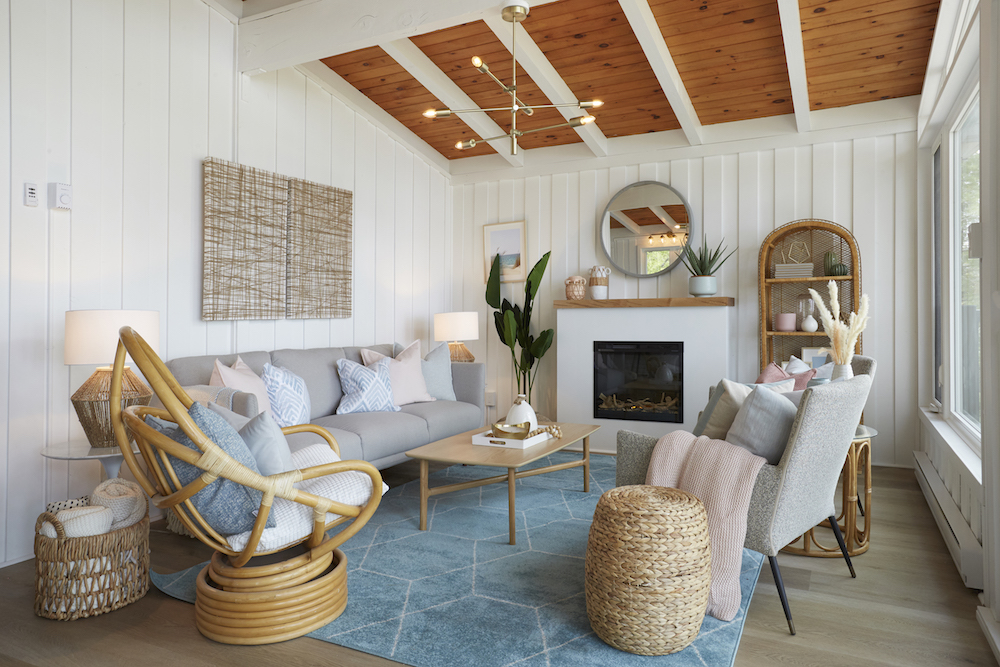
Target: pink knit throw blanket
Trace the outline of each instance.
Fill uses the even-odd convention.
[[[740,577],[743,545],[745,540],[748,508],[757,475],[766,460],[726,441],[695,436],[685,431],[674,431],[661,438],[654,449],[647,473],[646,483],[650,485],[677,488],[693,494],[705,504],[711,548],[711,582],[707,613],[723,621],[732,621],[739,609],[741,600]]]

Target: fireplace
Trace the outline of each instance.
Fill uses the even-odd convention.
[[[677,423],[683,423],[683,342],[639,342],[594,341],[594,418]]]

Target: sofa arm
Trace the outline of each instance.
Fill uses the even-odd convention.
[[[658,440],[654,437],[626,430],[619,430],[617,434],[616,486],[645,484],[647,471],[653,451]]]
[[[195,401],[203,404],[215,403],[238,414],[248,418],[253,418],[260,412],[256,395],[249,392],[244,392],[229,388],[205,385],[190,385],[182,388]],[[149,407],[164,409],[163,404],[154,393]]]
[[[481,363],[455,362],[451,364],[454,391],[457,400],[475,405],[480,409],[482,419],[485,419],[485,365]]]

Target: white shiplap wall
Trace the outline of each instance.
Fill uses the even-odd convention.
[[[455,309],[481,311],[484,336],[469,345],[478,360],[487,362],[488,389],[498,392],[497,415],[504,415],[512,400],[513,386],[509,352],[500,343],[484,300],[482,225],[526,219],[529,268],[546,250],[553,253],[539,293],[534,322],[537,330],[556,326],[551,300],[564,298],[564,279],[573,274],[586,275],[591,265],[608,263],[596,239],[596,225],[610,197],[625,185],[641,180],[658,180],[672,185],[688,199],[697,225],[704,225],[710,244],[724,238],[728,246],[740,248],[719,274],[720,295],[736,297],[735,316],[730,318],[739,379],[751,382],[759,373],[757,263],[760,244],[776,227],[796,219],[811,217],[833,220],[851,230],[859,242],[862,264],[862,288],[870,295],[872,319],[864,338],[864,353],[876,357],[879,365],[865,420],[878,429],[873,458],[876,464],[912,466],[917,405],[916,370],[916,140],[913,131],[838,141],[519,178],[470,183],[454,186],[455,265],[464,267],[455,284]],[[656,279],[635,279],[613,272],[610,283],[610,298],[687,297],[687,272],[681,268]],[[555,352],[552,348],[542,361],[533,401],[537,410],[555,417]],[[523,284],[505,286],[505,296],[523,302]]]
[[[158,309],[161,313],[161,353],[165,358],[264,349],[363,344],[420,338],[430,344],[431,314],[451,308],[450,197],[447,178],[295,70],[285,70],[252,78],[234,75],[235,29],[231,22],[199,0],[130,0],[124,1],[0,0],[0,128],[0,150],[11,157],[0,161],[0,174],[11,186],[1,189],[0,256],[8,269],[0,272],[0,330],[10,333],[0,349],[0,566],[31,556],[34,522],[46,501],[88,493],[99,482],[100,464],[48,462],[38,454],[45,445],[83,437],[68,397],[94,370],[62,364],[64,311],[93,308]],[[355,315],[349,320],[208,323],[200,321],[202,173],[201,160],[208,155],[354,190]],[[75,202],[71,212],[21,206],[23,182],[48,183],[72,183]]]

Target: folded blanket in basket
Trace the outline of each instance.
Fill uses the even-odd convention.
[[[113,512],[108,508],[100,506],[88,506],[62,510],[56,514],[56,519],[62,524],[66,537],[83,537],[103,534],[109,532],[114,516]],[[42,524],[39,532],[44,536],[55,539],[59,536],[53,524],[47,521]]]
[[[90,496],[91,505],[107,507],[113,512],[113,519],[110,529],[115,530],[132,525],[142,520],[147,510],[147,501],[145,493],[139,485],[129,480],[118,478],[112,478],[101,483]]]

